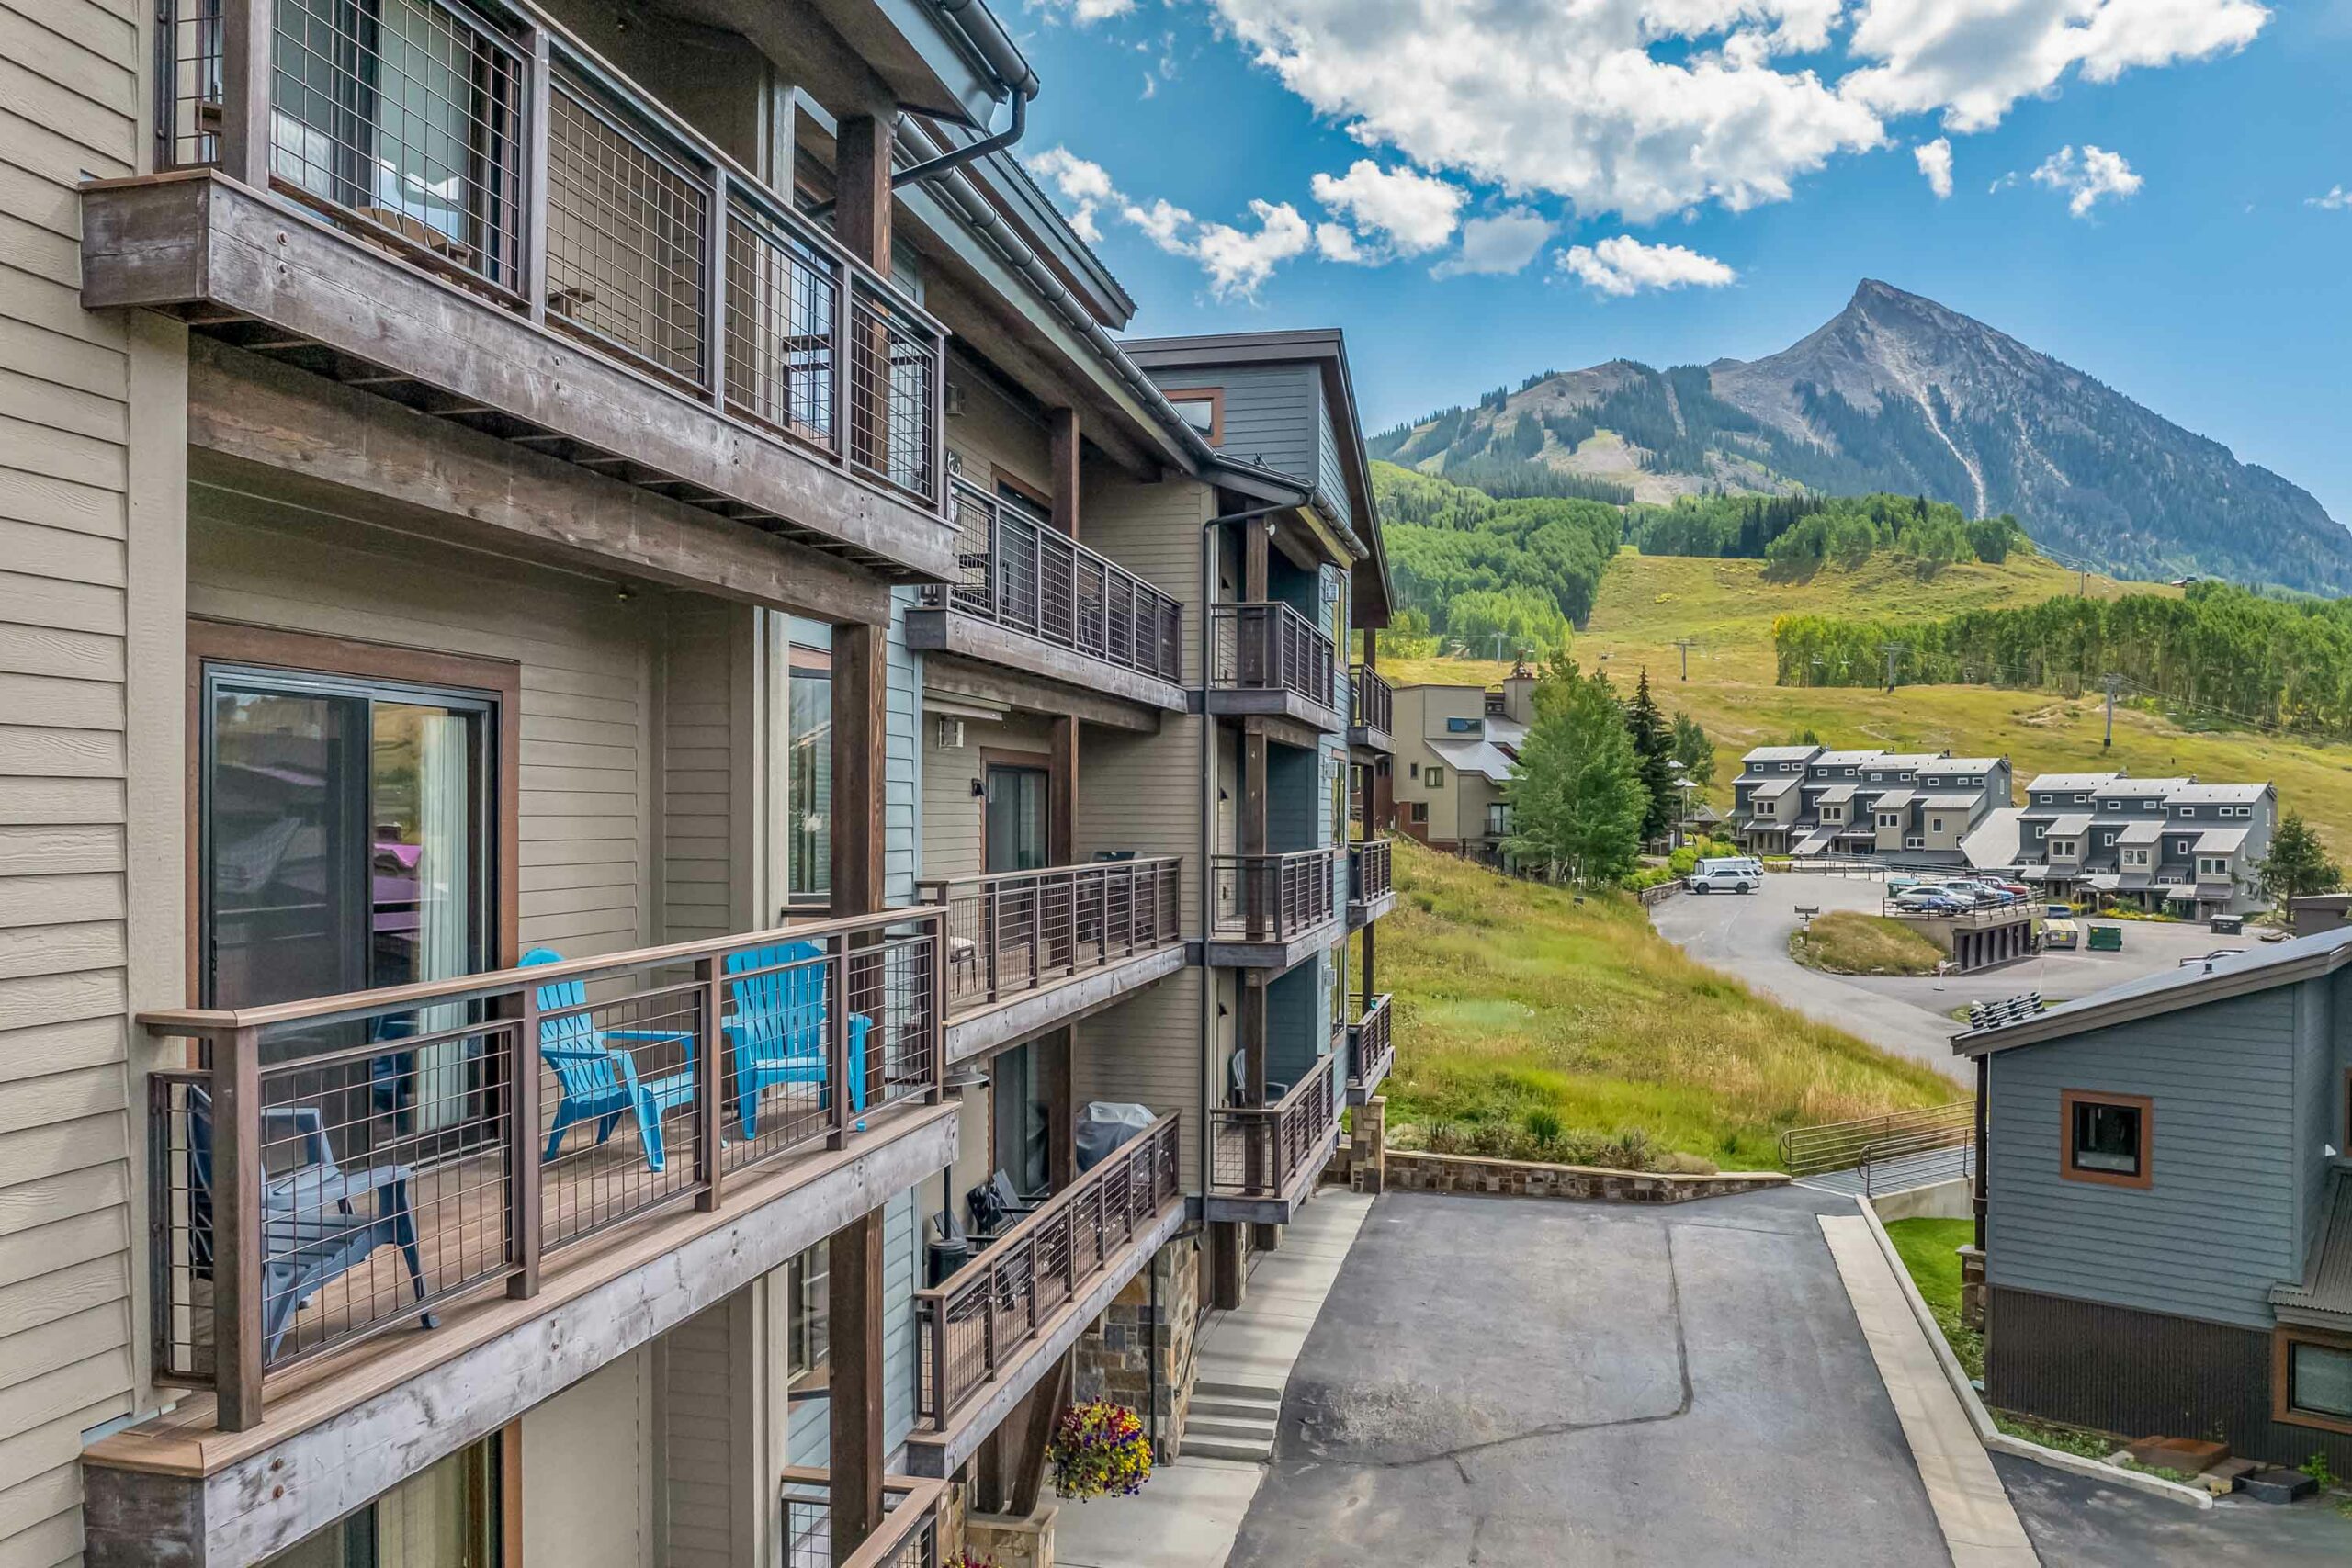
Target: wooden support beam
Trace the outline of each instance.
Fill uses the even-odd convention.
[[[1028,1517],[1037,1507],[1046,1468],[1046,1456],[1055,1427],[1064,1408],[1069,1404],[1074,1378],[1074,1351],[1065,1351],[1055,1368],[1031,1393],[1019,1447],[1019,1461],[1011,1476],[1006,1512],[1015,1518]]]
[[[1243,601],[1251,604],[1265,603],[1269,590],[1269,556],[1270,536],[1267,518],[1250,519],[1240,525],[1243,535],[1244,581]]]
[[[1361,932],[1361,994],[1367,999],[1378,994],[1376,980],[1376,940],[1377,921],[1370,921],[1363,926]]]
[[[833,1564],[843,1564],[882,1523],[886,1449],[884,1320],[885,1315],[884,1212],[874,1208],[834,1233],[829,1240],[831,1554]]]
[[[1238,1042],[1245,1057],[1244,1098],[1250,1105],[1261,1106],[1267,1103],[1268,993],[1259,970],[1244,971],[1238,992]],[[1261,1145],[1253,1141],[1253,1152]]]
[[[1237,1223],[1222,1222],[1208,1225],[1210,1304],[1218,1310],[1231,1311],[1242,1305],[1246,1276],[1242,1248],[1243,1227]]]
[[[1242,795],[1238,833],[1239,853],[1262,854],[1268,852],[1269,835],[1268,816],[1268,739],[1264,726],[1245,720],[1242,740]]]
[[[834,626],[831,651],[831,910],[836,916],[870,913],[884,905],[887,653],[882,627],[861,625]]]
[[[1049,724],[1047,746],[1050,798],[1048,804],[1048,864],[1068,865],[1074,862],[1074,826],[1078,810],[1079,722],[1073,716],[1057,716]]]
[[[1035,1041],[1048,1127],[1048,1184],[1053,1191],[1061,1191],[1077,1179],[1075,1140],[1074,1069],[1074,1032],[1066,1026],[1038,1037]]]
[[[836,204],[834,211],[834,234],[853,254],[887,276],[891,271],[892,194],[890,186],[892,134],[889,117],[860,115],[841,118],[836,134]]]
[[[1080,413],[1075,407],[1048,409],[1049,465],[1052,480],[1052,525],[1073,539],[1080,537],[1080,509],[1081,431]]]

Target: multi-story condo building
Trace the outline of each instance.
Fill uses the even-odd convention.
[[[2267,857],[2277,815],[2276,788],[2267,783],[2207,784],[2187,777],[2140,779],[2114,772],[2039,775],[2025,784],[2026,802],[2017,814],[2016,868],[2023,878],[2063,897],[2086,896],[2153,910],[2203,916],[2241,910],[2260,902],[2260,863]]]
[[[1497,689],[1434,684],[1405,686],[1396,692],[1398,752],[1389,780],[1398,830],[1438,849],[1490,863],[1500,861],[1503,842],[1512,832],[1508,788],[1519,747],[1533,719],[1534,675],[1520,666]]]
[[[173,0],[59,12],[12,48],[10,250],[0,303],[0,1564],[933,1564],[963,1532],[1028,1529],[1054,1415],[1096,1387],[1142,1406],[1163,1447],[1180,1441],[1195,1303],[1236,1299],[1387,1062],[1371,924],[1388,905],[1386,844],[1348,830],[1348,770],[1374,771],[1387,748],[1386,688],[1343,651],[1388,605],[1344,353],[1335,332],[1118,344],[1133,305],[1006,151],[1040,83],[984,5],[640,7],[597,0]]]
[[[1756,748],[1746,754],[1734,785],[1733,828],[1740,841],[1755,852],[1879,857],[1922,864],[1964,864],[1962,843],[1987,815],[2008,806],[2012,773],[2007,758],[1830,749],[1803,744]]]

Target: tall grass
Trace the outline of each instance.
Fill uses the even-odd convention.
[[[1400,840],[1395,853],[1399,906],[1378,928],[1379,984],[1396,997],[1396,1058],[1387,1086],[1392,1126],[1407,1144],[1436,1124],[1527,1123],[1531,1112],[1548,1112],[1570,1138],[1610,1143],[1636,1134],[1655,1146],[1738,1168],[1775,1168],[1778,1134],[1789,1127],[1950,1101],[1956,1090],[1939,1076],[1756,996],[1736,981],[1697,964],[1653,931],[1638,904],[1619,895],[1579,901],[1566,890],[1522,883]]]

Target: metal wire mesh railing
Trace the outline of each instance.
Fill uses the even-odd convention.
[[[1181,942],[1178,911],[1182,858],[1169,856],[1104,862],[919,884],[919,896],[945,908],[946,1009],[952,1017]]]
[[[1285,853],[1219,855],[1211,859],[1211,930],[1216,936],[1250,941],[1286,941],[1332,919],[1334,866],[1340,851],[1329,847]]]
[[[775,931],[235,1011],[181,1010],[141,1015],[149,1034],[196,1042],[195,1066],[151,1075],[149,1132],[153,1347],[158,1379],[214,1387],[224,1430],[259,1419],[265,1374],[424,1319],[440,1302],[496,1280],[531,1293],[545,1260],[594,1235],[687,1201],[717,1205],[727,1175],[802,1148],[847,1145],[870,1111],[939,1092],[941,913],[903,910]]]
[[[1277,1198],[1288,1191],[1307,1163],[1329,1147],[1342,1098],[1334,1084],[1340,1063],[1337,1055],[1325,1055],[1278,1101],[1271,1106],[1218,1108],[1212,1111],[1211,1189],[1220,1195],[1263,1199]]]
[[[1176,600],[1016,506],[959,479],[952,484],[952,517],[956,528],[957,576],[952,584],[926,588],[926,604],[952,607],[1085,654],[1175,683],[1182,681],[1182,611]]]
[[[1356,1021],[1347,1026],[1349,1089],[1353,1094],[1377,1084],[1386,1074],[1393,1055],[1391,997],[1387,993],[1356,999]]]
[[[1394,687],[1372,668],[1358,663],[1351,668],[1351,723],[1353,727],[1385,732],[1393,730]]]
[[[883,1522],[845,1558],[845,1568],[944,1568],[943,1531],[949,1498],[949,1483],[886,1477],[883,1483]],[[782,1531],[777,1551],[781,1568],[834,1568],[831,1475],[825,1469],[789,1467],[782,1472],[778,1489]]]
[[[506,308],[747,424],[793,439],[849,474],[944,510],[942,435],[944,329],[880,274],[528,4],[447,0],[163,0],[156,41],[155,130],[158,168],[210,166],[305,206],[351,234],[462,283]]]
[[[1141,1263],[1132,1251],[1155,1217],[1184,1200],[1180,1179],[1181,1114],[1172,1112],[1152,1122],[956,1271],[944,1285],[917,1292],[919,1422],[929,1430],[942,1430],[982,1386],[999,1377],[1039,1339],[1042,1325],[1099,1278],[1124,1261]]]
[[[1210,686],[1220,690],[1290,691],[1324,708],[1334,707],[1336,660],[1331,637],[1297,610],[1283,603],[1219,604],[1211,607]]]

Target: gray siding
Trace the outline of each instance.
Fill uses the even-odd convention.
[[[1317,472],[1317,432],[1320,404],[1317,378],[1306,364],[1195,370],[1166,370],[1152,373],[1163,387],[1196,388],[1215,386],[1223,388],[1223,452],[1309,481]]]
[[[885,818],[885,904],[894,906],[911,902],[922,857],[922,770],[921,739],[922,658],[907,648],[904,615],[916,600],[917,589],[902,588],[894,591],[892,618],[887,634],[886,778]]]
[[[1998,1286],[2252,1327],[2268,1327],[2267,1289],[2301,1269],[2301,1238],[2296,1228],[2296,995],[2282,987],[2066,1039],[2005,1051],[1993,1058],[1986,1168],[1990,1200],[1988,1279]],[[2143,1095],[2153,1100],[2153,1186],[2143,1191],[2062,1179],[2060,1096],[2065,1089]]]
[[[1336,422],[1336,412],[1317,377],[1317,417],[1316,425],[1317,449],[1314,479],[1318,491],[1336,514],[1350,525],[1368,534],[1364,521],[1354,517],[1341,458]]]
[[[755,1369],[737,1355],[739,1334],[734,1319],[747,1305],[730,1298],[673,1329],[657,1341],[656,1426],[662,1488],[659,1525],[666,1568],[728,1568],[747,1540],[745,1514],[766,1504],[745,1495],[757,1390]]]

